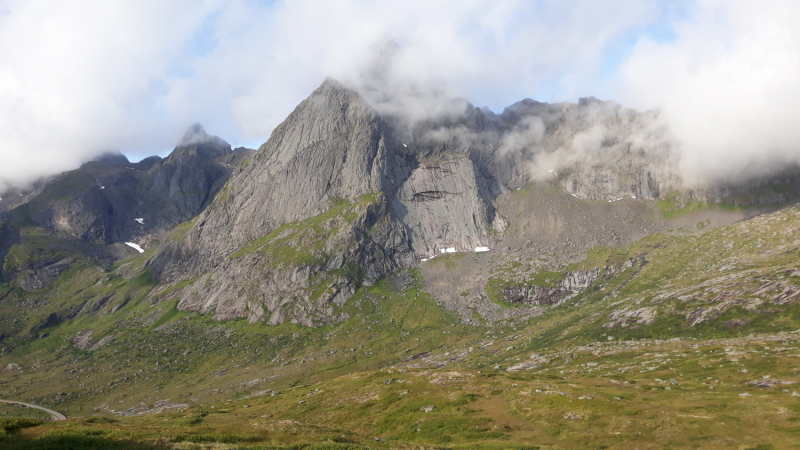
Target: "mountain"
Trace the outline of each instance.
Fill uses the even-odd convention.
[[[243,148],[232,150],[228,144],[216,136],[209,136],[199,124],[194,124],[167,158],[153,156],[132,164],[123,154],[107,154],[72,171],[67,172],[37,186],[25,197],[27,201],[10,210],[3,221],[4,231],[0,245],[0,262],[4,261],[10,245],[21,243],[21,235],[33,226],[41,230],[40,242],[32,244],[32,252],[41,256],[15,267],[26,267],[21,275],[26,290],[42,289],[79,257],[87,257],[106,261],[110,264],[135,250],[120,244],[126,242],[139,243],[146,248],[151,238],[157,238],[181,223],[193,218],[211,203],[236,167],[252,155],[252,151]]]
[[[0,399],[20,400],[61,411],[70,418],[64,423],[39,423],[36,411],[0,403],[0,415],[28,416],[24,419],[0,420],[0,442],[11,448],[223,448],[598,448],[703,447],[784,448],[796,443],[800,280],[795,262],[800,244],[800,178],[796,167],[765,177],[684,187],[672,138],[657,112],[638,112],[592,98],[552,105],[524,99],[498,114],[456,100],[442,116],[412,123],[329,78],[293,111],[258,150],[235,149],[195,124],[167,158],[152,157],[135,164],[112,153],[29,189],[0,215]]]
[[[586,210],[576,216],[574,209],[549,208],[552,222],[580,224],[580,238],[594,245],[622,244],[640,238],[643,230],[662,231],[668,226],[647,211],[646,202],[662,199],[679,207],[699,197],[718,202],[742,189],[717,188],[681,193],[675,153],[656,112],[640,113],[589,97],[576,104],[545,104],[526,99],[497,115],[465,103],[461,113],[406,129],[374,110],[359,94],[328,78],[278,126],[250,163],[235,173],[215,202],[198,217],[182,238],[163,247],[148,267],[162,283],[152,295],[168,290],[181,299],[178,308],[210,313],[218,320],[246,317],[250,322],[265,321],[273,325],[287,321],[313,326],[347,319],[340,307],[363,285],[368,285],[401,268],[411,267],[447,252],[471,252],[493,249],[504,237],[509,220],[497,212],[498,200],[533,182],[564,193],[555,202]],[[624,225],[608,223],[608,212],[584,201],[613,202],[625,199],[629,204]],[[555,235],[538,234],[551,244],[579,238],[565,229]],[[466,316],[471,314],[453,291],[444,297]],[[484,291],[475,302],[498,312]],[[785,202],[785,195],[772,192],[758,198]],[[799,177],[795,176],[787,192],[796,195]],[[486,283],[488,277],[470,273],[470,278]],[[597,216],[598,222],[585,223],[586,214]]]
[[[167,230],[195,216],[210,202],[223,186],[237,161],[247,156],[244,151],[234,152],[229,145],[217,137],[210,137],[200,125],[196,124],[190,128],[177,147],[164,159],[157,156],[147,158],[138,163],[130,163],[123,154],[109,154],[85,164],[79,169],[64,174],[49,182],[42,192],[28,203],[27,212],[38,225],[68,234],[78,239],[103,244],[134,240],[138,237]],[[144,223],[137,223],[136,218],[142,218]]]

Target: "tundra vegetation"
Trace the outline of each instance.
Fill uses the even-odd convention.
[[[469,325],[427,293],[421,269],[410,269],[360,288],[342,308],[349,318],[339,323],[318,327],[250,324],[244,319],[217,322],[207,315],[178,309],[169,291],[151,299],[147,294],[156,284],[136,254],[112,267],[93,267],[88,259],[65,271],[44,291],[26,292],[11,281],[2,285],[2,396],[58,409],[70,418],[63,422],[49,422],[36,410],[2,406],[4,448],[234,448],[652,448],[712,448],[744,445],[748,448],[791,448],[798,440],[800,413],[800,305],[800,277],[796,253],[800,245],[800,208],[790,207],[746,221],[693,233],[659,233],[618,248],[597,247],[577,266],[535,274],[528,284],[553,287],[565,274],[592,266],[602,270],[596,281],[570,298],[524,320]],[[24,254],[26,239],[57,239],[26,232],[5,262],[20,268],[38,257]],[[440,255],[457,269],[460,261],[482,255]],[[106,312],[98,300],[125,305]],[[499,277],[509,266],[502,266],[492,274]]]

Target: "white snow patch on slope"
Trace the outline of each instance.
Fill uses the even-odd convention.
[[[436,256],[435,252],[433,255],[426,258],[421,259],[421,262],[425,262],[434,259]],[[442,252],[444,252],[443,250]]]
[[[138,244],[129,242],[125,242],[126,245],[136,250],[140,253],[143,253],[144,251]]]
[[[487,247],[477,246],[474,251],[477,252],[485,252],[491,250]]]
[[[457,251],[456,248],[452,247],[450,247],[446,249],[446,253],[455,253]]]
[[[133,219],[138,223],[143,225],[144,223],[144,219],[142,218],[135,218],[137,219]]]

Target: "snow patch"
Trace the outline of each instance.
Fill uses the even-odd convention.
[[[142,218],[135,218],[134,220],[138,223],[143,225],[144,223],[144,219]]]
[[[477,246],[474,251],[477,252],[486,252],[490,250],[488,247]]]
[[[144,251],[138,244],[129,242],[125,242],[126,245],[136,250],[140,253],[143,253]]]
[[[635,195],[631,195],[632,200],[633,199],[636,199],[636,196]]]
[[[452,247],[450,247],[445,250],[447,254],[448,253],[453,253],[457,252],[456,248]]]
[[[408,147],[407,144],[403,143],[403,145],[402,143],[403,147],[407,147],[406,148]]]

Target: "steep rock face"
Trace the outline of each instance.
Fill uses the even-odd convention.
[[[246,151],[233,152],[229,145],[216,136],[209,136],[198,123],[188,130],[179,144],[166,159],[153,161],[152,166],[139,176],[136,192],[138,217],[158,228],[167,228],[196,216],[219,192],[233,170],[231,163],[247,155]]]
[[[308,313],[291,315],[292,320],[308,324],[334,313],[322,307],[326,301],[293,294],[309,289],[312,277],[328,278],[332,270],[329,260],[359,266],[366,274],[348,279],[351,286],[372,282],[392,271],[445,251],[473,251],[477,248],[492,247],[505,230],[506,221],[496,213],[494,200],[504,192],[534,181],[553,182],[580,198],[611,200],[627,195],[650,199],[657,198],[675,181],[668,138],[654,113],[640,114],[610,102],[582,99],[578,105],[567,103],[552,105],[526,100],[509,107],[500,116],[463,103],[463,113],[402,129],[393,118],[384,118],[359,95],[329,78],[287,117],[248,165],[235,173],[216,202],[203,213],[181,241],[166,248],[149,266],[167,286],[186,279],[203,278],[184,290],[196,300],[183,299],[180,307],[216,313],[218,318],[269,316],[270,323],[280,320],[286,298],[301,298]],[[376,235],[370,227],[352,231],[346,241],[370,240],[377,261],[366,262],[363,247],[348,254],[341,245],[319,255],[317,263],[286,264],[263,272],[272,259],[229,258],[238,249],[265,238],[285,224],[309,220],[330,210],[337,201],[358,202],[361,196],[379,194],[373,210],[382,212],[374,222],[384,230]],[[237,300],[244,294],[229,280],[253,280],[262,275],[270,280],[293,280],[260,285],[255,304]],[[558,302],[575,291],[572,286],[560,286],[552,292],[519,292],[513,295],[526,302]]]
[[[244,317],[276,323],[288,320],[308,324],[332,321],[336,315],[328,305],[346,300],[360,283],[370,284],[382,276],[446,248],[473,251],[475,247],[491,245],[487,230],[501,222],[483,192],[467,147],[426,142],[403,142],[385,120],[357,94],[329,78],[281,124],[246,167],[236,172],[217,201],[202,214],[180,242],[164,250],[149,267],[167,284],[193,277],[202,277],[183,290],[180,307],[215,313],[218,318]],[[230,257],[237,249],[260,242],[307,249],[314,238],[304,234],[305,245],[292,246],[271,235],[278,230],[302,228],[335,210],[341,203],[348,204],[348,225],[337,219],[337,232],[323,238],[312,258],[289,261],[276,257],[274,250],[266,250],[265,256]],[[333,294],[325,296],[311,288],[315,279],[329,280]],[[251,288],[249,305],[241,288],[229,281],[234,278]]]
[[[179,242],[166,248],[149,266],[164,284],[161,289],[182,280],[201,277],[181,293],[181,307],[215,313],[217,318],[245,317],[276,323],[286,320],[307,324],[327,323],[338,318],[335,306],[346,299],[360,283],[369,284],[392,271],[446,251],[471,252],[480,247],[492,248],[505,231],[506,222],[496,211],[495,201],[500,194],[532,182],[562,189],[580,199],[635,202],[662,198],[681,185],[672,139],[657,112],[640,113],[589,97],[573,103],[547,104],[525,99],[497,115],[462,102],[463,112],[404,128],[402,119],[383,117],[356,93],[328,79],[281,124],[248,165],[236,172],[215,203],[205,211]],[[332,227],[340,230],[320,240],[306,235],[289,248],[301,248],[314,258],[287,260],[272,250],[262,250],[263,256],[230,257],[239,249],[261,241],[263,248],[289,245],[273,234],[290,224],[293,228],[335,209],[337,201],[360,206],[365,196],[373,196],[369,210],[350,211],[358,219]],[[558,304],[593,283],[597,274],[570,274],[556,287],[510,287],[505,293],[508,301],[537,305]],[[337,295],[322,295],[317,280],[325,280]],[[781,200],[774,192],[757,197],[765,202]],[[319,242],[310,254],[302,240]],[[614,230],[590,230],[617,239]],[[247,296],[232,280],[250,287]],[[725,193],[708,193],[710,199]]]
[[[30,204],[31,208],[30,216],[37,224],[67,233],[76,239],[102,243],[110,242],[112,223],[111,217],[114,213],[114,209],[108,198],[101,193],[99,188],[92,183],[89,177],[82,173],[70,174],[65,177],[56,181]],[[48,204],[38,207],[44,196],[52,197]],[[59,197],[55,197],[60,192],[69,193]],[[70,193],[69,188],[76,189]]]
[[[194,125],[187,133],[183,140],[167,158],[150,157],[138,163],[130,163],[123,154],[106,155],[79,168],[55,178],[23,208],[27,208],[31,218],[39,225],[66,233],[78,239],[104,244],[133,240],[140,236],[162,232],[197,215],[221,189],[235,165],[248,154],[247,150],[231,151],[230,146],[219,138],[208,136],[200,125]]]
[[[468,158],[449,159],[416,168],[398,191],[393,206],[401,221],[410,229],[412,247],[417,255],[428,258],[448,248],[454,248],[458,251],[472,251],[477,247],[490,246],[490,240],[487,232],[492,229],[489,220],[493,217],[488,205],[480,199],[473,165]]]
[[[274,130],[269,140],[262,146],[249,164],[234,175],[220,199],[205,213],[199,217],[195,226],[189,233],[182,249],[185,260],[171,261],[164,274],[169,279],[174,274],[181,277],[185,272],[200,274],[212,268],[234,250],[252,240],[265,235],[287,222],[307,219],[325,212],[335,199],[354,201],[364,195],[392,189],[407,176],[408,165],[390,150],[395,144],[387,126],[372,108],[355,93],[344,88],[333,80],[328,80],[292,112],[286,120]]]
[[[396,261],[404,256],[404,246],[408,238],[397,224],[387,219],[388,213],[386,199],[379,196],[363,196],[359,201],[351,203],[341,201],[324,214],[309,219],[287,223],[262,238],[253,241],[222,260],[215,269],[202,275],[187,286],[173,293],[180,298],[178,308],[213,313],[215,321],[247,316],[251,323],[260,320],[274,325],[289,321],[309,326],[316,326],[341,320],[347,317],[338,309],[353,295],[358,284],[368,284],[398,268]],[[163,292],[163,286],[154,293]]]
[[[639,113],[612,103],[583,98],[579,103],[546,104],[524,99],[498,115],[462,102],[464,112],[404,128],[402,120],[382,116],[358,94],[329,78],[291,113],[247,164],[235,171],[218,198],[147,265],[162,283],[156,294],[182,281],[191,281],[175,293],[180,299],[179,308],[214,313],[217,319],[240,317],[276,323],[289,320],[304,324],[327,323],[341,319],[337,307],[361,284],[369,284],[393,271],[443,252],[472,252],[481,247],[492,248],[505,231],[506,222],[496,211],[495,200],[503,193],[531,182],[562,188],[578,198],[613,201],[629,196],[642,201],[660,198],[680,182],[668,132],[656,113]],[[597,274],[568,275],[557,287],[515,287],[506,292],[508,300],[536,305],[557,304],[592,283]],[[326,226],[316,223],[325,216]]]

